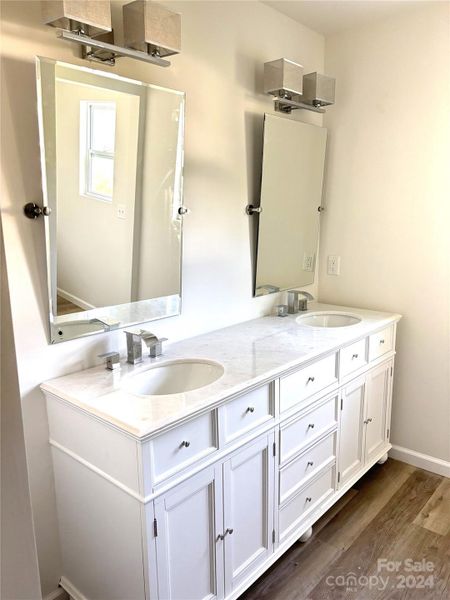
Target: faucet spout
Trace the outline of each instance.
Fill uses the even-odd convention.
[[[288,311],[290,314],[294,314],[298,312],[307,310],[307,304],[308,300],[314,300],[314,297],[310,293],[306,291],[294,290],[288,290]],[[300,298],[301,295],[304,298]]]

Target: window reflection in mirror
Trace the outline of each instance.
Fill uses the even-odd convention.
[[[327,132],[324,128],[296,121],[289,117],[265,114],[263,156],[260,205],[262,209],[259,218],[258,228],[257,259],[254,296],[257,296],[294,288],[313,283],[319,234],[319,208],[321,204],[326,141]]]
[[[46,230],[49,280],[51,341],[56,342],[168,316],[179,314],[181,301],[181,252],[182,218],[177,211],[182,203],[183,137],[184,133],[184,94],[94,70],[38,58],[37,64],[44,201],[53,211],[46,220]]]

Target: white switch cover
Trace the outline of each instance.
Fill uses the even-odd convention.
[[[336,255],[329,255],[328,258],[327,271],[328,275],[332,275],[336,276],[340,275],[340,263],[341,257]]]
[[[314,254],[312,254],[304,253],[303,260],[303,269],[304,271],[308,271],[310,272],[314,270],[314,261],[315,257]]]
[[[122,204],[118,204],[117,207],[117,217],[122,219],[126,219],[126,206]]]

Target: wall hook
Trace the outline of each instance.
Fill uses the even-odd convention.
[[[41,207],[35,203],[29,201],[24,207],[24,215],[30,219],[36,219],[41,215],[45,216],[49,216],[51,214],[51,210],[48,206]]]

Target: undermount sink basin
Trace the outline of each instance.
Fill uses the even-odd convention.
[[[145,396],[156,395],[165,395],[182,393],[198,389],[208,385],[219,379],[224,374],[224,369],[222,365],[213,361],[194,359],[188,359],[186,360],[176,360],[165,362],[164,364],[152,366],[147,370],[136,375],[130,375],[122,384],[122,389],[133,394]]]
[[[298,324],[314,328],[329,328],[346,327],[355,325],[361,322],[361,318],[357,316],[347,313],[328,311],[330,312],[318,312],[310,313],[297,317],[296,321]]]

